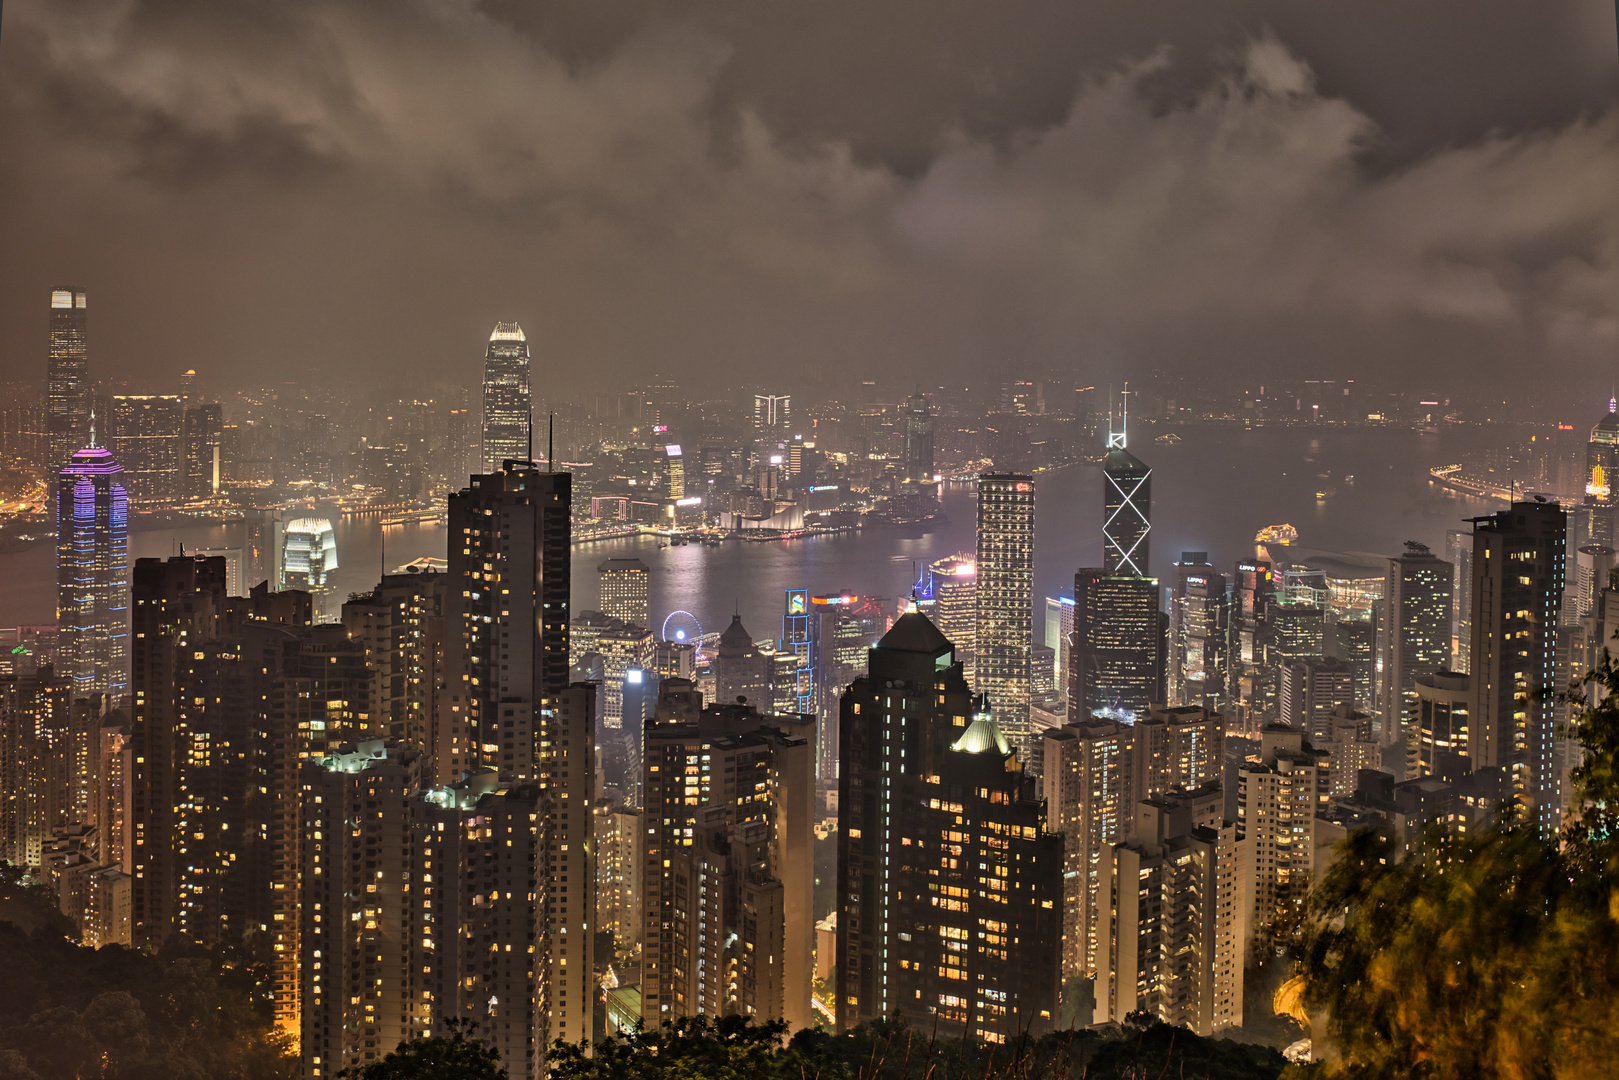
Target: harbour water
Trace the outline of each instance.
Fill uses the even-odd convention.
[[[1392,555],[1409,539],[1443,551],[1445,531],[1503,505],[1447,490],[1429,479],[1428,468],[1522,433],[1480,428],[1450,428],[1431,434],[1388,429],[1266,428],[1251,431],[1214,426],[1177,428],[1178,443],[1136,439],[1131,451],[1152,467],[1152,571],[1164,579],[1181,551],[1206,551],[1222,569],[1252,554],[1253,534],[1262,526],[1287,522],[1297,528],[1301,546]],[[596,566],[607,557],[640,557],[650,566],[654,622],[677,610],[689,611],[709,630],[723,629],[735,610],[755,638],[778,636],[786,589],[896,597],[909,593],[914,565],[975,547],[974,495],[970,486],[948,486],[942,494],[943,514],[925,535],[882,526],[846,535],[767,543],[728,541],[721,547],[663,546],[653,537],[580,544],[573,549],[573,605],[576,611],[596,606]],[[1103,478],[1097,465],[1076,465],[1037,476],[1035,599],[1069,590],[1075,568],[1100,564]],[[433,522],[384,527],[374,519],[339,518],[327,507],[336,524],[339,566],[335,578],[337,598],[372,587],[385,559],[390,568],[423,556],[445,557],[445,526]],[[0,626],[54,621],[54,545],[44,544],[0,558]],[[167,556],[180,549],[241,547],[248,537],[246,525],[206,525],[133,532],[132,557]]]

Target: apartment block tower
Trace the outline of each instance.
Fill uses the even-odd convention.
[[[978,535],[976,564],[975,685],[988,699],[999,729],[1020,748],[1028,739],[1033,627],[1033,560],[1035,489],[1030,475],[985,473],[978,478]]]
[[[999,1043],[1053,1029],[1059,1006],[1063,841],[1046,829],[1044,806],[982,696],[974,706],[950,642],[919,611],[904,614],[870,652],[867,676],[856,680],[841,700],[836,1018],[840,1030],[896,1012],[915,1024],[938,1024],[941,1032]]]
[[[1121,1021],[1138,1010],[1205,1036],[1242,1023],[1245,924],[1242,900],[1244,885],[1235,825],[1221,819],[1222,796],[1218,781],[1189,791],[1177,791],[1137,802],[1132,838],[1111,848],[1103,862],[1100,911],[1103,924],[1097,983],[1097,1021]]]
[[[505,460],[526,460],[531,456],[532,402],[530,375],[530,355],[524,332],[517,323],[498,323],[491,335],[486,352],[483,385],[483,467],[486,474],[499,473]]]
[[[1468,718],[1472,767],[1500,766],[1510,772],[1515,793],[1531,802],[1533,817],[1547,835],[1559,826],[1564,808],[1560,803],[1556,751],[1558,716],[1556,665],[1557,641],[1565,583],[1566,514],[1557,503],[1535,500],[1514,503],[1511,508],[1474,521],[1471,591],[1470,694]]]
[[[688,679],[664,679],[654,717],[644,734],[643,791],[645,828],[642,877],[642,1018],[648,1027],[690,1016],[737,1014],[786,1019],[795,1028],[812,1025],[813,845],[816,737],[812,715],[771,715],[736,700],[705,705]]]
[[[545,1043],[558,1038],[574,1043],[590,1038],[592,981],[591,936],[595,880],[592,812],[595,765],[595,686],[569,683],[571,474],[545,471],[529,460],[507,458],[496,472],[472,477],[469,486],[449,498],[449,601],[447,619],[446,701],[439,702],[440,723],[465,733],[475,750],[477,766],[492,768],[500,785],[533,785],[538,791],[537,828],[545,854],[544,922],[538,936],[557,947],[539,954],[548,969]]]

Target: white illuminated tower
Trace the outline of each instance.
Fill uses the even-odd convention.
[[[1113,431],[1111,417],[1107,455],[1104,467],[1104,568],[1109,574],[1149,577],[1149,548],[1151,501],[1151,469],[1126,449],[1127,407],[1122,410],[1118,429]]]
[[[483,452],[484,472],[491,474],[498,473],[505,460],[529,460],[532,413],[529,349],[522,329],[517,323],[498,323],[491,335],[486,353],[483,385],[484,393]]]

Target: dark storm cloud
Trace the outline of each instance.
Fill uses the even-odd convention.
[[[991,365],[1300,367],[1342,365],[1489,374],[1526,361],[1581,373],[1619,343],[1619,135],[1611,6],[1604,3],[1058,3],[586,4],[12,0],[0,41],[0,355],[8,372],[43,365],[39,297],[60,278],[91,287],[101,372],[142,377],[183,368],[468,376],[489,323],[514,316],[530,328],[547,382],[670,371],[714,379],[872,366],[974,372]]]

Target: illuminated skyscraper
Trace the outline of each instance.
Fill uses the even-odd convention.
[[[1104,465],[1104,568],[1108,573],[1145,577],[1149,575],[1151,495],[1151,469],[1127,451],[1125,434],[1122,430],[1109,436],[1109,448]]]
[[[485,473],[498,474],[505,460],[525,460],[529,459],[532,410],[529,348],[523,331],[517,323],[498,323],[491,335],[485,358],[484,384],[483,464]]]
[[[125,469],[125,483],[131,503],[138,507],[169,508],[179,501],[182,489],[184,407],[180,397],[172,395],[118,395],[111,398],[111,410],[105,426],[107,445]]]
[[[1144,714],[1149,705],[1164,699],[1164,666],[1157,579],[1115,575],[1098,568],[1084,568],[1075,573],[1074,625],[1069,648],[1068,696],[1070,718],[1082,720],[1099,715],[1128,714],[1127,719]]]
[[[781,704],[787,706],[777,711],[805,714],[814,711],[814,675],[816,667],[815,640],[812,615],[809,609],[808,594],[803,590],[787,590],[785,611],[783,619],[780,653],[791,655],[794,659],[790,688],[791,700],[782,700]]]
[[[1565,573],[1566,514],[1557,503],[1539,501],[1514,503],[1511,508],[1475,521],[1472,558],[1471,697],[1468,708],[1470,753],[1474,769],[1495,765],[1509,770],[1516,793],[1533,801],[1532,815],[1547,836],[1560,824],[1562,811],[1555,757],[1558,719],[1556,651]]]
[[[186,408],[184,418],[182,495],[188,499],[203,499],[219,494],[222,472],[223,425],[221,405],[215,403],[196,405]]]
[[[917,393],[908,400],[903,413],[905,447],[904,452],[905,479],[922,482],[931,482],[934,476],[934,458],[935,452],[934,419],[926,397]]]
[[[277,589],[307,591],[315,597],[317,621],[324,613],[322,597],[331,591],[338,564],[334,529],[330,521],[323,518],[299,518],[286,523],[280,555],[281,575]]]
[[[791,395],[756,394],[754,398],[754,426],[756,431],[765,432],[781,431],[789,426],[791,415]]]
[[[1169,625],[1168,700],[1170,704],[1204,704],[1217,708],[1224,699],[1228,637],[1228,609],[1224,575],[1217,572],[1209,562],[1207,552],[1183,552],[1175,566]]]
[[[81,288],[61,287],[51,292],[50,349],[47,377],[48,412],[47,423],[51,469],[60,469],[73,454],[90,443],[91,408],[90,387],[87,370],[87,334],[86,293]]]
[[[59,474],[57,489],[58,580],[58,674],[71,676],[75,698],[102,692],[121,698],[129,688],[130,571],[128,557],[128,497],[121,482],[124,469],[107,450],[96,446],[77,450]]]
[[[1033,559],[1035,488],[1029,475],[985,473],[979,477],[976,603],[976,688],[988,698],[997,726],[1021,749],[1029,734],[1031,651],[1033,643]]]
[[[975,663],[977,640],[977,564],[972,556],[964,553],[937,560],[930,565],[925,576],[925,586],[919,599],[921,609],[956,648],[955,658],[962,664],[970,684],[975,677]]]
[[[638,627],[648,627],[650,623],[650,599],[649,568],[639,558],[608,558],[599,565],[599,606],[603,613]]]
[[[1389,559],[1380,620],[1381,642],[1381,681],[1378,695],[1381,746],[1405,745],[1409,733],[1403,722],[1414,713],[1416,677],[1447,669],[1450,662],[1453,566],[1433,555],[1426,546],[1408,541],[1405,554]]]

